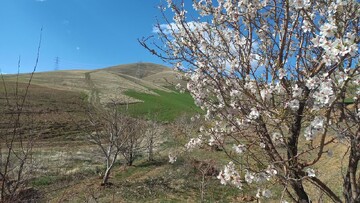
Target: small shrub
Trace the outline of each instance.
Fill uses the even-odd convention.
[[[58,177],[54,176],[41,176],[43,177],[39,177],[35,179],[31,182],[32,185],[36,187],[45,186],[51,185],[53,183],[57,180],[58,180]]]

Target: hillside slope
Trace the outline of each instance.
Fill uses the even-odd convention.
[[[176,77],[177,73],[170,68],[160,65],[149,63],[138,63],[134,64],[128,64],[93,70],[73,70],[63,71],[43,72],[35,73],[32,83],[33,84],[52,89],[78,92],[87,94],[90,102],[104,105],[105,104],[115,101],[119,103],[132,103],[143,102],[139,100],[128,96],[124,92],[131,90],[143,93],[156,94],[153,90],[159,90],[167,92],[171,91],[167,86],[175,85],[178,83],[185,83]],[[28,74],[22,74],[18,77],[20,82],[26,82],[30,75]],[[6,80],[12,81],[16,81],[16,76],[12,75],[6,77]]]
[[[133,64],[129,64],[114,66],[102,69],[103,70],[115,73],[120,73],[126,75],[127,75],[141,79],[151,75],[166,71],[172,70],[165,66],[151,63],[135,63]]]

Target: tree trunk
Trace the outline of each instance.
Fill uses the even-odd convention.
[[[103,177],[102,184],[100,185],[105,186],[108,184],[108,180],[110,175],[110,172],[112,167],[108,167],[105,172],[105,173]]]
[[[302,203],[309,203],[311,202],[306,192],[303,187],[302,183],[299,179],[299,181],[293,180],[295,181],[291,181],[291,185],[295,192],[298,197],[297,202]],[[297,180],[300,177],[295,173],[294,175]]]
[[[348,169],[347,170],[346,175],[344,178],[344,183],[343,187],[344,189],[343,193],[345,200],[346,203],[355,203],[360,202],[360,185],[358,185],[356,178],[357,167],[359,162],[360,156],[360,152],[356,152],[359,151],[355,149],[359,148],[357,142],[353,139],[351,142],[351,147],[349,157]]]
[[[127,161],[127,165],[130,166],[134,165],[133,164],[133,160],[134,162],[133,158],[133,154],[131,153],[129,156],[129,160]]]
[[[340,115],[339,122],[343,122],[344,120],[346,115],[345,114],[345,91],[342,91],[341,94],[341,102],[339,106],[340,106]]]
[[[149,161],[153,161],[154,160],[153,157],[153,138],[151,138],[149,145],[148,162]]]
[[[203,172],[202,173],[202,177],[200,189],[201,191],[201,203],[205,202],[205,175],[206,175],[205,171]]]
[[[302,115],[304,111],[305,107],[305,101],[300,101],[300,106],[296,114],[293,125],[291,127],[291,136],[288,140],[287,146],[288,146],[287,152],[287,156],[290,161],[289,162],[289,167],[291,171],[290,177],[295,179],[291,181],[291,185],[295,192],[298,197],[298,198],[297,202],[304,203],[306,203],[311,202],[306,192],[303,187],[301,179],[301,177],[296,170],[298,169],[298,160],[296,157],[298,153],[298,140],[301,130],[301,124],[303,116]],[[309,94],[309,90],[307,88],[305,91],[305,98],[307,99]]]

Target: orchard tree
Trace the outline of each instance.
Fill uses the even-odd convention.
[[[126,165],[128,166],[132,166],[134,162],[142,153],[144,149],[145,132],[146,126],[145,121],[142,120],[137,118],[133,118],[129,117],[130,125],[127,126],[129,130],[128,131],[128,139],[125,141],[123,146],[121,152],[123,156],[126,161]]]
[[[120,111],[118,106],[115,102],[111,104],[109,104],[107,108],[101,107],[95,107],[89,110],[88,114],[89,122],[93,128],[89,129],[84,129],[88,136],[88,140],[98,146],[104,158],[105,162],[105,170],[102,175],[102,181],[101,185],[105,186],[109,184],[110,173],[118,160],[120,154],[124,152],[127,148],[125,147],[127,143],[130,138],[134,133],[137,126],[133,119],[121,112]]]
[[[158,122],[154,120],[155,121],[147,121],[145,133],[144,132],[145,138],[145,144],[146,152],[148,157],[148,161],[150,161],[150,162],[155,160],[154,156],[157,149],[161,143],[161,138],[165,131],[165,128]]]
[[[310,202],[315,200],[310,193],[310,188],[317,188],[334,202],[360,202],[360,173],[358,168],[360,157],[360,100],[359,25],[360,10],[359,2],[355,0],[252,0],[199,0],[180,2],[168,0],[168,5],[161,8],[165,24],[158,23],[154,28],[157,38],[145,38],[139,41],[147,49],[184,72],[188,81],[187,88],[195,100],[196,104],[206,112],[207,124],[201,128],[201,136],[194,138],[185,146],[190,149],[204,144],[217,145],[228,155],[231,160],[218,175],[221,183],[235,186],[240,189],[245,186],[255,186],[257,199],[270,197],[275,187],[282,187],[281,201]],[[343,176],[342,195],[335,192],[336,186],[326,184],[321,175],[324,170],[316,169],[320,162],[326,161],[335,149],[345,146],[348,150],[342,154],[336,154],[337,158],[343,156]],[[354,103],[346,106],[346,102]]]

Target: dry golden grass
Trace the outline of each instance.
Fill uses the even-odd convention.
[[[330,150],[332,151],[333,155],[331,156],[324,154],[320,160],[312,167],[316,170],[316,174],[318,178],[324,182],[335,194],[342,198],[343,178],[343,173],[345,173],[348,159],[344,155],[347,150],[347,145],[341,142],[337,142],[329,145],[325,148],[325,151]],[[331,202],[331,200],[317,188],[308,183],[305,182],[305,187],[306,191],[310,194],[311,199],[316,202],[318,202],[321,196],[323,202]]]
[[[186,82],[183,80],[179,79],[177,75],[178,73],[174,71],[165,71],[150,75],[142,79],[152,82],[156,84],[159,84],[163,86],[174,86],[178,84],[179,83],[184,86],[186,85]]]
[[[42,72],[35,74],[32,83],[38,85],[53,89],[79,92],[86,93],[89,97],[89,101],[105,104],[114,101],[121,103],[129,103],[142,102],[138,100],[125,95],[124,92],[130,90],[144,93],[155,94],[152,90],[171,91],[165,87],[171,84],[177,84],[180,80],[176,79],[174,71],[164,66],[148,63],[138,63],[136,64],[128,64],[90,71],[86,70],[72,70],[64,71]],[[22,74],[18,77],[20,82],[27,82],[30,76],[29,74]],[[6,77],[6,81],[16,81],[16,75],[11,75]],[[172,83],[165,82],[167,81]]]

